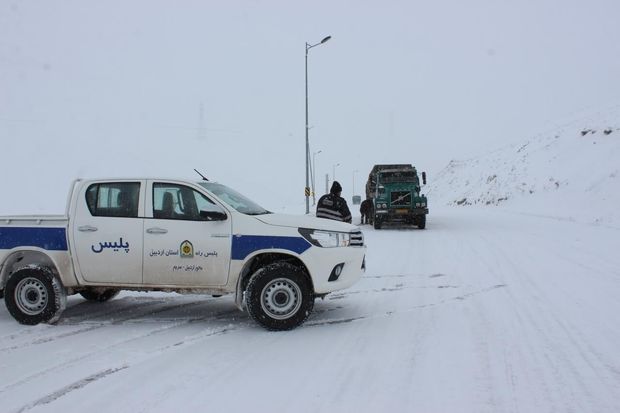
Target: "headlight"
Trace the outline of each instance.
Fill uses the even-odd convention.
[[[349,233],[336,232],[301,228],[300,227],[299,232],[307,241],[316,246],[325,248],[342,247],[350,246],[351,237]]]
[[[387,204],[385,203],[384,202],[381,206],[383,207],[381,208],[387,208]]]

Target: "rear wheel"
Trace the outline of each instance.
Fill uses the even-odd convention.
[[[290,330],[302,324],[308,317],[312,311],[314,304],[314,296],[310,282],[304,272],[299,268],[287,263],[274,263],[260,269],[252,275],[246,290],[246,303],[249,315],[259,324],[269,330]]]
[[[105,302],[117,296],[121,291],[117,289],[101,289],[103,290],[95,289],[80,291],[80,295],[84,298],[89,301],[98,302]]]
[[[66,292],[64,288],[49,270],[45,268],[25,268],[12,273],[7,282],[5,289],[5,301],[8,311],[20,324],[35,325],[43,322],[52,323],[58,320],[66,304]]]

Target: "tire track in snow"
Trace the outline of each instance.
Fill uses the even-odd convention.
[[[233,331],[238,330],[238,327],[232,327],[228,326],[212,331],[203,331],[197,334],[185,338],[181,341],[173,344],[160,347],[118,367],[108,369],[95,373],[64,386],[60,389],[55,391],[40,398],[33,402],[29,403],[15,411],[15,413],[22,413],[40,406],[49,404],[74,391],[79,390],[87,385],[125,369],[129,369],[134,366],[171,351],[177,351],[183,347],[205,339],[226,334]],[[199,319],[187,321],[189,323],[199,321]],[[127,344],[125,343],[118,343],[118,345]],[[202,319],[208,318],[204,316]],[[141,338],[153,334],[149,334]],[[177,326],[171,328],[179,327]]]
[[[25,384],[54,372],[66,370],[70,368],[76,364],[105,353],[113,349],[125,346],[127,344],[151,337],[155,335],[170,331],[193,323],[212,320],[219,320],[225,317],[238,312],[236,308],[233,310],[227,310],[205,316],[179,319],[173,323],[156,328],[144,333],[97,349],[72,358],[35,373],[20,380],[7,385],[0,389],[0,395]],[[184,343],[184,341],[192,342],[198,339],[210,337],[218,334],[221,329],[214,331],[201,332],[182,341],[170,346],[164,346],[165,349],[174,348]],[[196,305],[205,303],[203,302],[194,302],[179,306],[170,307],[168,310],[175,310],[181,307],[187,307],[191,304]],[[229,331],[234,330],[227,326],[224,330]],[[109,324],[99,326],[104,327],[111,326]],[[163,308],[159,313],[166,312]],[[197,339],[192,339],[195,335]]]
[[[464,287],[458,285],[446,284],[422,286],[420,285],[412,286],[401,284],[395,284],[397,285],[379,288],[349,291],[334,293],[327,296],[327,300],[331,301],[343,299],[353,295],[362,294],[369,294],[391,292],[396,292],[409,289],[459,289]],[[507,284],[496,284],[483,289],[476,290],[468,293],[459,295],[452,298],[453,299],[461,300],[472,296],[498,288],[502,288],[507,286]],[[441,300],[444,302],[448,300]]]
[[[325,298],[329,301],[332,301],[342,299],[352,295],[363,294],[369,294],[391,292],[396,292],[411,289],[454,289],[461,288],[461,286],[448,284],[434,285],[407,285],[401,283],[381,288],[366,289],[360,290],[356,290],[332,293]],[[436,275],[430,277],[444,276],[443,274],[441,275]]]
[[[97,323],[95,320],[104,316],[108,317],[114,315],[129,312],[133,312],[137,308],[143,308],[147,305],[151,306],[157,303],[151,299],[148,303],[133,303],[124,299],[118,299],[105,303],[93,303],[85,301],[68,307],[57,324],[40,324],[0,338],[0,342],[7,340],[10,341],[35,334],[41,334],[38,330],[42,327],[47,328],[52,332],[57,331],[57,326],[68,326],[89,323],[93,325],[99,325],[104,323]],[[76,322],[72,319],[85,320],[83,313],[79,316],[70,314],[77,313],[85,307],[88,314],[87,322]],[[18,345],[0,347],[0,352],[21,347],[28,344],[20,344]],[[33,341],[41,339],[40,337]],[[124,307],[122,305],[129,305]]]
[[[437,277],[445,275],[443,274],[434,274],[429,276],[426,274],[388,274],[386,275],[365,275],[360,278],[365,279],[376,279],[399,278],[416,278]]]
[[[72,392],[80,389],[91,383],[106,377],[119,371],[124,370],[127,366],[117,368],[109,369],[94,374],[72,383],[55,392],[45,396],[15,411],[18,413],[22,413],[40,406],[52,403],[54,401]]]
[[[139,319],[144,317],[201,305],[211,300],[187,302],[179,304],[166,300],[163,302],[157,299],[152,299],[148,302],[142,303],[138,306],[119,309],[103,315],[128,314],[100,322],[92,321],[92,317],[88,314],[82,317],[82,322],[71,321],[74,317],[61,321],[56,327],[65,326],[79,326],[74,330],[42,337],[38,337],[30,342],[20,343],[5,347],[0,348],[0,353],[9,352],[27,347],[43,344],[89,332],[110,326],[119,325],[123,324],[135,319]],[[151,307],[161,307],[154,310]],[[55,329],[52,326],[50,330]],[[34,328],[29,331],[34,331]]]
[[[485,288],[454,296],[448,297],[432,303],[422,304],[410,307],[406,309],[398,310],[386,310],[379,314],[371,314],[364,316],[343,318],[329,319],[310,320],[303,324],[304,326],[313,327],[327,325],[339,324],[378,319],[388,317],[395,315],[405,314],[423,309],[435,307],[453,302],[461,302],[475,296],[488,293],[494,290],[507,287],[505,284],[499,284]],[[338,307],[334,309],[329,308],[324,310],[317,311],[318,314],[323,314],[334,311],[337,309],[341,309],[344,307]],[[437,288],[445,288],[445,286],[434,287]],[[385,290],[378,290],[374,292],[381,292]]]
[[[515,303],[511,306],[518,314],[523,315],[521,332],[532,331],[536,334],[527,341],[530,350],[529,357],[533,357],[538,361],[527,365],[536,365],[539,372],[536,376],[537,381],[543,380],[546,403],[560,410],[587,411],[590,407],[601,403],[596,394],[602,384],[604,388],[617,388],[617,380],[612,383],[605,367],[613,364],[601,357],[592,344],[591,339],[585,336],[577,326],[565,317],[560,317],[554,304],[552,291],[548,291],[535,279],[526,276],[518,278],[530,298],[524,306],[513,296]],[[506,240],[501,244],[485,238],[488,247],[496,252],[497,263],[489,263],[491,267],[506,266],[515,275],[530,273],[516,264],[511,253],[517,246],[512,240]],[[599,385],[594,387],[591,377],[597,377]],[[513,242],[513,247],[505,244],[509,241]],[[531,244],[528,248],[536,249]]]
[[[529,308],[530,301],[524,306],[517,292],[508,291],[507,296],[511,303],[508,307],[515,310],[509,315],[517,317],[520,346],[506,344],[505,348],[510,350],[516,356],[509,355],[517,358],[517,365],[525,365],[532,366],[533,372],[527,371],[521,373],[527,375],[514,377],[512,362],[506,362],[506,353],[503,357],[505,369],[511,372],[511,390],[514,394],[512,399],[515,404],[515,410],[522,410],[517,401],[520,398],[515,396],[522,386],[529,390],[532,382],[538,390],[530,393],[529,407],[541,405],[552,406],[552,411],[562,410],[564,406],[559,406],[552,397],[553,390],[550,382],[546,376],[545,366],[546,362],[540,354],[540,346],[534,341],[538,338],[539,334],[532,338],[530,332],[532,326],[536,325],[535,316]],[[498,242],[480,237],[487,246],[486,251],[493,251],[493,255],[489,253],[482,254],[476,249],[472,250],[480,263],[486,267],[489,274],[496,278],[505,279],[506,271],[498,272],[503,266],[510,265],[513,274],[521,274],[525,272],[503,254],[498,257]],[[515,285],[515,289],[523,289],[523,285],[529,281],[518,277],[519,284]],[[528,284],[527,290],[535,286]],[[524,345],[527,350],[521,350]],[[492,261],[488,257],[495,257]]]
[[[156,314],[185,306],[188,304],[181,305],[174,307],[164,307],[157,310],[150,310],[150,307],[166,305],[158,302],[154,302],[142,305],[134,309],[125,309],[115,313],[124,313],[128,310],[129,314],[118,318],[96,323],[86,319],[87,326],[79,328],[75,330],[50,335],[43,337],[39,337],[27,343],[22,343],[7,347],[0,348],[0,353],[21,349],[28,347],[47,343],[100,329],[108,326],[121,324],[135,318],[143,317],[150,314]],[[64,322],[56,326],[80,326],[84,323],[72,323]]]

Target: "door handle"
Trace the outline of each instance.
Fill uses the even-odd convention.
[[[86,225],[78,227],[78,230],[82,232],[95,232],[99,229],[97,228],[89,225]]]
[[[146,231],[147,233],[152,234],[164,234],[168,232],[168,230],[166,229],[155,227],[151,228],[148,228]]]

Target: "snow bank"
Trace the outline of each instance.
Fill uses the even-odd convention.
[[[430,182],[427,190],[431,204],[462,205],[498,205],[517,212],[547,216],[553,218],[620,227],[620,215],[617,207],[620,203],[620,105],[582,118],[517,144],[504,147],[476,158],[452,161]]]

